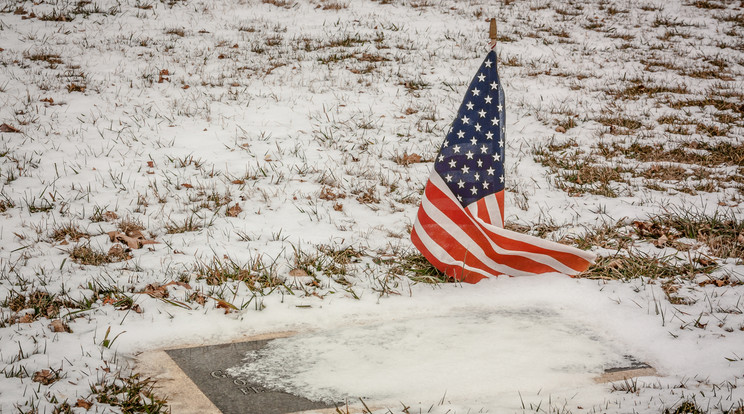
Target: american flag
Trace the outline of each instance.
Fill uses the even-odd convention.
[[[430,263],[450,277],[473,284],[488,276],[503,274],[515,276],[557,272],[573,275],[585,271],[594,259],[594,254],[568,246],[504,229],[504,188],[505,123],[504,92],[498,76],[496,54],[492,49],[488,54],[470,84],[457,114],[435,160],[434,169],[427,183],[411,236],[413,243]]]

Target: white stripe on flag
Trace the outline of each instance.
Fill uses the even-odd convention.
[[[456,260],[449,255],[449,253],[434,241],[426,232],[422,225],[416,219],[414,226],[415,231],[422,243],[428,251],[430,253],[438,260],[446,264],[461,267],[465,270],[475,273],[477,273],[487,277],[493,275],[477,268],[465,265],[461,262]]]
[[[538,238],[533,236],[525,235],[487,224],[480,220],[473,220],[477,222],[475,227],[483,236],[497,253],[502,255],[527,258],[550,267],[561,273],[570,274],[576,274],[576,271],[549,255],[519,250],[515,251],[504,249],[493,242],[478,225],[482,225],[491,231],[503,237],[524,242],[547,249],[575,254],[579,252],[588,260],[594,257],[593,254],[568,246]],[[496,272],[515,276],[535,274],[530,272],[517,271],[508,266],[497,263],[490,259],[480,246],[457,225],[453,222],[442,212],[425,196],[422,201],[422,208],[425,208],[427,215],[439,224],[447,232],[465,246],[469,246],[468,251],[478,248],[472,252],[483,263],[493,267]],[[459,204],[452,193],[439,175],[434,170],[430,177],[429,182],[434,185],[455,203]],[[447,227],[441,224],[447,222]]]

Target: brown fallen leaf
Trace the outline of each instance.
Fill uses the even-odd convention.
[[[186,183],[184,183],[180,185],[182,186],[182,187],[190,189],[193,188],[193,185]]]
[[[109,250],[107,254],[110,260],[115,261],[129,260],[133,257],[119,245],[113,245]]]
[[[26,313],[18,319],[18,323],[29,323],[33,322],[33,315],[31,314]]]
[[[334,192],[331,188],[327,187],[323,187],[319,196],[318,196],[320,199],[332,201],[341,198],[346,198],[346,195],[342,192],[337,192],[339,193]]]
[[[0,125],[0,132],[13,133],[19,133],[22,132],[18,129],[8,124],[4,123],[3,123],[1,124]]]
[[[158,244],[159,242],[152,240],[147,240],[142,233],[138,230],[131,230],[127,236],[127,234],[115,231],[108,232],[109,237],[111,242],[120,242],[127,245],[131,249],[141,249],[144,245],[153,244]]]
[[[152,284],[148,284],[143,291],[136,293],[147,294],[154,298],[165,298],[170,297],[166,287],[155,283]]]
[[[45,369],[40,371],[35,372],[31,381],[40,383],[43,385],[48,385],[56,382],[59,378],[57,374],[49,370]]]
[[[135,304],[131,307],[131,311],[132,310],[137,313],[140,314],[144,312],[142,308],[141,308],[139,304]]]
[[[245,181],[243,180],[237,179],[230,182],[233,184],[241,185],[245,183]]]
[[[207,297],[200,292],[193,292],[189,299],[194,301],[200,305],[204,305],[206,302]]]
[[[90,409],[93,405],[93,403],[84,399],[78,399],[75,405],[75,407],[80,407],[85,409],[86,411]]]
[[[54,332],[65,332],[70,333],[72,332],[68,325],[66,324],[61,320],[59,319],[55,319],[57,320],[53,320],[50,324],[50,329]]]
[[[418,154],[414,153],[410,154],[404,153],[404,154],[395,158],[394,161],[401,165],[408,165],[414,163],[418,163],[422,161],[422,157]]]
[[[102,216],[105,221],[113,221],[118,219],[119,217],[115,212],[111,211],[105,211]]]
[[[295,268],[289,271],[289,275],[295,277],[300,277],[309,276],[307,272],[304,270],[300,268]]]
[[[708,257],[699,257],[695,259],[695,263],[696,262],[701,265],[707,267],[713,265],[717,265],[716,261]]]
[[[189,283],[184,282],[176,281],[172,281],[162,286],[165,287],[175,285],[183,287],[189,290],[193,289],[192,288]]]
[[[217,300],[217,304],[216,307],[225,309],[225,314],[227,314],[233,311],[237,310],[237,307],[223,300]]]
[[[236,217],[242,212],[242,208],[237,204],[233,205],[235,206],[229,208],[226,213],[228,217]]]
[[[665,246],[669,240],[667,236],[665,235],[663,235],[654,241],[654,245],[658,248],[662,248],[665,247]]]
[[[559,126],[555,128],[555,131],[560,133],[564,133],[566,132],[566,128],[562,126]]]

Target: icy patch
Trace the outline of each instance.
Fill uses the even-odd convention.
[[[517,405],[520,393],[548,393],[588,385],[607,368],[622,366],[628,362],[621,351],[560,311],[531,308],[470,311],[455,315],[432,316],[305,334],[274,340],[262,349],[248,354],[243,365],[228,370],[233,375],[250,379],[268,387],[312,399],[332,401],[362,397],[378,401],[438,401],[445,395],[454,401],[491,406]]]

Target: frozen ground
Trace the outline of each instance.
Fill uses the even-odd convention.
[[[280,329],[310,332],[277,347],[271,357],[280,362],[300,347],[302,359],[286,366],[316,378],[318,382],[278,384],[313,396],[330,391],[373,398],[392,412],[446,412],[661,412],[681,407],[706,412],[741,412],[744,401],[744,263],[743,185],[744,9],[739,1],[444,1],[289,0],[239,1],[166,0],[34,1],[2,0],[0,10],[0,412],[158,412],[163,398],[131,370],[138,351],[182,344],[213,343]],[[412,249],[408,236],[427,175],[464,90],[485,52],[489,17],[499,20],[499,64],[507,101],[507,224],[510,228],[591,249],[600,255],[597,265],[581,277],[496,278],[471,287],[444,282]],[[625,352],[655,366],[661,376],[611,384],[593,384],[590,378]],[[395,379],[395,388],[378,380],[374,359]],[[465,357],[472,351],[484,356],[483,365]],[[512,382],[503,374],[521,372],[526,376]],[[347,369],[359,356],[362,372]],[[458,336],[474,345],[458,350]],[[526,335],[517,350],[511,337]],[[477,385],[461,385],[471,374]],[[533,354],[527,367],[516,362]]]

